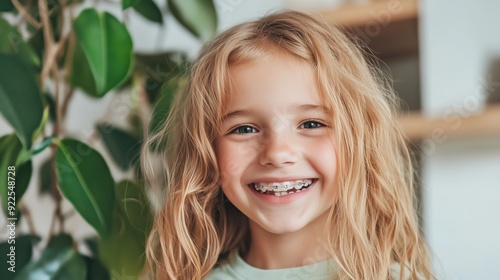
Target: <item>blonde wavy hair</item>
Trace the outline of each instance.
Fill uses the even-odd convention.
[[[177,94],[163,127],[143,145],[142,164],[146,177],[152,184],[159,181],[162,186],[162,205],[147,243],[147,259],[152,277],[156,279],[202,279],[231,252],[248,250],[249,231],[247,218],[228,201],[221,189],[221,176],[214,148],[215,140],[231,93],[229,73],[231,66],[246,63],[277,52],[289,55],[311,64],[314,68],[322,100],[333,113],[331,119],[335,140],[338,145],[338,168],[337,185],[339,198],[330,211],[327,227],[329,252],[338,264],[338,279],[390,279],[391,264],[397,263],[401,266],[400,279],[434,278],[431,272],[426,247],[420,234],[413,198],[413,169],[404,137],[395,122],[396,100],[377,70],[366,61],[362,51],[339,30],[314,16],[294,11],[285,11],[268,15],[254,21],[238,25],[224,32],[205,46],[191,70],[189,79],[183,91]]]

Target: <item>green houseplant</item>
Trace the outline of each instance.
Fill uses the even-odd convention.
[[[187,56],[179,52],[139,54],[134,51],[134,45],[126,24],[111,14],[94,8],[88,8],[76,13],[83,0],[1,0],[0,5],[0,113],[15,133],[0,136],[0,192],[2,211],[8,225],[12,225],[6,240],[0,244],[0,259],[5,267],[0,272],[0,279],[138,279],[144,269],[145,241],[152,224],[153,207],[148,200],[144,180],[137,160],[142,139],[159,127],[168,111],[172,97],[183,80],[189,65]],[[84,139],[76,139],[65,134],[65,121],[71,112],[67,108],[75,94],[85,94],[98,99],[117,89],[131,97],[128,119],[131,129],[126,130],[109,123],[99,123],[96,129],[113,160],[106,160]],[[212,0],[166,0],[167,11],[162,11],[153,0],[104,0],[120,7],[123,14],[132,10],[152,22],[163,25],[166,16],[172,16],[189,32],[201,40],[206,40],[214,35],[217,27],[217,17]],[[18,225],[22,222],[32,225],[30,207],[22,201],[34,170],[32,160],[45,150],[50,150],[50,158],[40,166],[40,193],[49,195],[56,204],[49,236],[41,236],[30,226],[29,232],[20,232]],[[68,214],[61,211],[62,200],[68,200],[75,210],[99,235],[95,238],[77,240],[63,229]],[[115,182],[110,172],[109,164],[124,170],[134,170],[126,181]],[[33,246],[42,239],[50,240],[42,249],[40,258],[32,258]],[[151,121],[138,117],[144,107],[152,110]],[[83,254],[78,248],[79,243],[85,243],[92,254]]]

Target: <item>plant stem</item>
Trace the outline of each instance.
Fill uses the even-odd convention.
[[[141,115],[142,123],[142,129],[143,127],[142,135],[148,135],[149,125],[149,124],[151,117],[150,118],[152,111],[151,107],[149,104],[147,95],[146,90],[146,80],[147,80],[146,76],[142,75],[141,75],[137,77],[138,97],[139,103],[138,108]]]
[[[70,210],[63,214],[64,218],[67,219],[71,217],[76,214],[76,211],[73,209]]]
[[[76,41],[75,35],[71,28],[66,37],[68,42],[67,51],[64,63],[63,70],[63,76],[65,81],[69,81],[69,74],[71,70],[72,63]],[[65,119],[69,102],[72,98],[74,93],[74,88],[65,82],[61,85],[63,85],[63,89],[64,95],[62,98],[62,105],[58,116],[61,122],[59,124],[59,128],[64,127],[64,119]],[[60,4],[63,11],[67,9],[69,10],[69,18],[70,22],[73,22],[74,16],[73,6],[67,6],[66,0],[61,0]],[[61,21],[64,22],[64,13],[61,13]],[[63,25],[61,25],[61,35],[63,31]]]
[[[63,23],[65,22],[65,18],[64,11],[66,10],[67,6],[67,1],[65,0],[59,0],[59,4],[60,6],[59,8],[61,12],[60,13],[60,21]],[[60,25],[59,34],[63,34],[64,32],[64,24],[63,24]],[[71,20],[71,24],[73,22],[72,18]]]
[[[51,70],[56,82],[55,88],[56,92],[56,98],[55,102],[56,110],[56,120],[54,126],[53,136],[58,137],[58,125],[60,112],[58,108],[59,90],[59,80],[57,70],[57,65],[55,62],[58,54],[65,40],[65,36],[62,37],[59,42],[55,45],[52,27],[50,23],[47,0],[38,0],[38,5],[41,22],[41,27],[43,27],[44,45],[45,45],[44,56],[44,63],[40,78],[40,87],[43,91],[44,89],[45,80]],[[53,221],[52,222],[50,230],[50,235],[52,235],[55,217],[59,218],[60,226],[60,230],[62,231],[64,227],[64,219],[61,214],[61,203],[62,197],[57,186],[57,180],[53,180],[54,184],[51,189],[52,195],[56,203],[56,207]],[[57,178],[55,167],[56,161],[56,147],[52,146],[51,149],[52,153],[51,162],[51,170],[53,178]],[[65,14],[63,10],[61,14]]]
[[[51,57],[52,47],[54,43],[52,28],[49,19],[47,1],[45,0],[38,0],[39,11],[42,24],[43,27],[44,43],[45,48],[44,53],[44,65],[41,74],[41,89],[44,90],[45,77],[47,77],[48,73],[52,66],[51,64],[54,63],[49,58]]]
[[[69,74],[71,71],[72,62],[76,43],[76,39],[72,29],[68,35],[68,44],[63,73],[66,81],[70,80],[69,79]],[[74,93],[74,88],[67,83],[63,83],[64,91],[65,93],[62,105],[61,112],[61,117],[63,121],[65,119],[69,102],[72,98]],[[73,21],[73,15],[72,8],[68,8],[70,9],[70,20]]]
[[[44,57],[44,63],[41,74],[40,80],[41,85],[40,87],[43,91],[44,87],[45,79],[54,66],[57,67],[56,62],[58,56],[60,52],[63,48],[65,42],[69,35],[66,34],[62,34],[60,39],[57,43],[55,41],[51,24],[50,24],[48,7],[47,6],[47,0],[38,0],[38,4],[40,13],[40,17],[42,22],[44,39],[45,46]],[[64,22],[64,11],[61,11],[61,17],[63,18],[62,22]]]
[[[52,70],[52,74],[54,79],[55,87],[55,104],[56,108],[55,113],[55,120],[53,130],[53,136],[56,137],[59,135],[60,126],[61,120],[61,106],[59,106],[60,102],[59,78],[57,66],[55,65],[54,65],[51,70]]]
[[[51,189],[51,193],[53,198],[54,198],[56,205],[56,207],[54,211],[54,217],[51,226],[50,231],[50,235],[52,235],[53,231],[54,224],[56,219],[59,221],[59,232],[63,232],[64,230],[64,215],[62,215],[61,207],[62,205],[62,196],[59,189],[57,185],[57,180],[53,180],[54,184]],[[51,148],[52,152],[52,158],[51,156],[52,166],[51,170],[53,178],[57,178],[56,169],[55,171],[56,159],[56,147],[52,146]]]
[[[63,109],[61,105],[60,90],[60,83],[58,67],[56,62],[59,54],[63,47],[68,37],[68,34],[62,34],[59,41],[55,42],[53,31],[49,19],[47,0],[38,0],[38,4],[42,23],[45,46],[44,57],[44,64],[41,75],[41,87],[43,90],[45,79],[51,73],[55,83],[55,96],[56,118],[52,135],[57,138],[60,134]],[[59,222],[60,232],[64,231],[64,217],[61,210],[62,200],[62,196],[57,184],[57,180],[54,180],[54,184],[51,189],[51,192],[56,204],[53,223],[51,226],[51,234],[53,229],[54,221],[56,218]],[[56,169],[56,147],[52,147],[52,155],[51,159],[52,165],[51,171],[54,178],[57,178]],[[64,22],[64,9],[61,12],[61,21]],[[61,8],[66,7],[66,2],[62,1]]]
[[[50,227],[49,236],[55,235],[54,234],[54,228],[57,220],[58,220],[56,209],[54,209],[54,213],[53,213]],[[57,209],[57,206],[56,207]]]
[[[72,60],[75,41],[74,36],[71,30],[64,35],[64,26],[62,25],[60,31],[61,36],[58,42],[55,39],[53,29],[50,23],[47,0],[38,0],[41,21],[43,28],[43,33],[45,45],[44,56],[44,63],[40,79],[41,88],[43,89],[45,80],[49,75],[53,79],[55,86],[55,100],[56,116],[52,133],[52,136],[59,137],[63,131],[63,125],[69,102],[73,95],[74,90],[70,87],[67,89],[64,82],[67,74],[70,70],[70,64]],[[58,186],[57,179],[55,179],[51,190],[51,194],[55,201],[55,205],[54,215],[49,233],[53,234],[55,222],[59,221],[59,232],[64,232],[65,217],[62,212],[62,202],[63,198]],[[63,79],[60,79],[60,73],[57,62],[61,52],[68,38],[70,38],[69,49],[66,59],[63,71]],[[61,10],[61,22],[65,24],[65,9],[69,8],[70,23],[74,17],[72,6],[68,6],[66,0],[62,0],[59,2]],[[56,169],[56,159],[57,147],[52,146],[51,166],[52,178],[57,178]],[[65,95],[61,97],[61,82],[63,87]]]
[[[24,220],[25,218],[28,224],[29,232],[32,235],[36,235],[36,232],[33,220],[31,214],[30,210],[23,204],[25,203],[20,202],[20,207]]]
[[[69,102],[73,96],[74,94],[74,88],[70,87],[69,87],[67,92],[66,92],[64,100],[62,105],[61,114],[61,118],[65,119]]]
[[[20,4],[19,0],[12,0],[12,3],[15,7],[21,14],[27,22],[31,24],[34,28],[39,29],[42,27],[42,24],[34,19],[26,9]]]

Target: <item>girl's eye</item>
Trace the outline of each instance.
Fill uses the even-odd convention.
[[[303,127],[307,129],[314,129],[326,126],[317,121],[314,121],[310,120],[312,121],[307,121],[302,124],[301,127],[301,128]]]
[[[250,126],[246,125],[244,126],[240,126],[231,131],[230,134],[246,134],[253,133],[257,132],[257,130]],[[300,128],[311,129],[315,129],[323,127],[325,127],[326,126],[322,123],[317,121],[311,120],[303,123],[300,127]]]
[[[256,130],[256,129],[250,126],[242,126],[238,127],[231,132],[231,133],[242,134],[252,133],[252,130]]]

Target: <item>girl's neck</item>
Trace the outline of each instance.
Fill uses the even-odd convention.
[[[324,230],[324,226],[327,220],[328,210],[312,223],[305,228],[294,232],[283,234],[276,234],[268,232],[257,224],[250,221],[251,243],[248,253],[242,257],[248,264],[254,267],[262,269],[276,269],[283,268],[298,267],[332,258],[327,252],[326,238]]]

